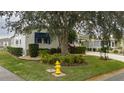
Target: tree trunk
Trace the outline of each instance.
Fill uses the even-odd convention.
[[[61,42],[60,46],[61,44],[61,54],[63,55],[67,55],[69,53],[68,48],[68,33],[66,31],[62,33],[64,34],[57,38],[59,38]]]
[[[59,48],[61,48],[61,39],[60,35],[58,36]]]

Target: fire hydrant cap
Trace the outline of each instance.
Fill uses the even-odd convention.
[[[58,61],[56,61],[56,65],[60,65],[60,62]]]

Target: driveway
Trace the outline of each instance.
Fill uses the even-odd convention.
[[[124,81],[124,69],[122,69],[120,70],[111,72],[111,73],[104,74],[96,77],[94,77],[88,80],[92,80],[103,81]],[[113,59],[124,62],[124,56],[115,54],[111,54],[109,53],[108,55],[110,59]],[[86,53],[87,55],[100,56],[100,53],[98,52],[88,52]]]

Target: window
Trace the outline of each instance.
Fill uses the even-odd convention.
[[[43,39],[43,40],[45,44],[50,44],[50,39],[46,38]]]
[[[112,47],[114,47],[114,42],[112,42]]]
[[[18,40],[17,39],[15,43],[18,44]]]
[[[21,38],[20,40],[20,45],[21,43]]]
[[[50,44],[50,37],[48,33],[46,33],[36,32],[35,35],[35,43],[41,43]]]

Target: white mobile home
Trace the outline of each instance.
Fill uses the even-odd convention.
[[[27,53],[27,49],[28,51],[29,44],[35,44],[35,43],[39,44],[39,48],[49,48],[47,49],[54,48],[58,48],[59,45],[57,37],[52,38],[47,31],[48,30],[44,30],[40,32],[34,31],[30,34],[25,34],[27,35],[21,34],[17,34],[11,38],[11,46],[14,47],[19,47],[23,48],[23,55],[26,55]]]
[[[101,40],[99,39],[89,39],[89,36],[88,35],[84,35],[78,34],[77,41],[76,43],[78,43],[75,45],[80,46],[81,46],[81,43],[84,47],[85,46],[88,48],[95,49],[93,48],[97,49],[101,48]],[[113,49],[115,49],[117,47],[116,40],[112,37],[111,36],[109,46]]]

